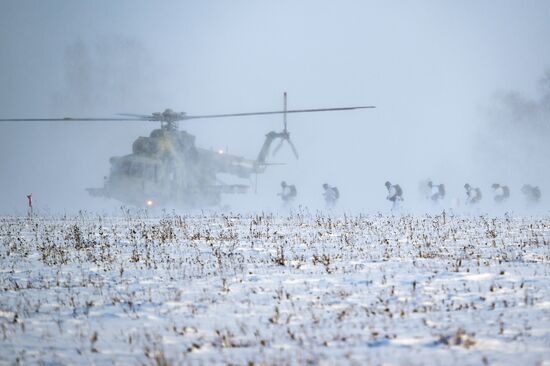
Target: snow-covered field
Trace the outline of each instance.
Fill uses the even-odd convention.
[[[183,216],[169,215],[153,218],[142,216],[102,217],[84,213],[76,217],[0,218],[0,364],[46,364],[342,364],[537,365],[550,363],[550,217],[424,216],[331,216],[301,211],[288,216],[207,214]]]

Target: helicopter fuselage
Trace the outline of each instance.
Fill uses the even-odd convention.
[[[132,155],[110,158],[111,168],[110,175],[106,178],[103,187],[88,190],[92,195],[113,198],[125,203],[138,206],[148,205],[198,207],[219,205],[222,193],[246,193],[249,186],[242,184],[227,185],[220,181],[217,176],[221,172],[241,178],[250,178],[251,174],[263,172],[264,168],[259,166],[256,161],[218,151],[214,151],[196,147],[194,136],[184,131],[162,128],[153,131],[149,137],[140,137],[134,142]]]

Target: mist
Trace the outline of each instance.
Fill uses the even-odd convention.
[[[7,1],[0,3],[0,118],[73,117],[109,117],[121,113],[147,114],[168,108],[193,114],[231,113],[282,109],[283,92],[288,92],[288,109],[375,105],[377,109],[288,115],[289,131],[301,157],[296,161],[287,145],[270,162],[285,164],[269,166],[264,174],[243,183],[251,185],[250,194],[225,196],[222,205],[231,209],[278,210],[282,207],[277,195],[282,180],[295,184],[299,193],[296,203],[312,210],[324,208],[321,184],[337,185],[341,193],[339,210],[359,212],[389,211],[384,182],[400,183],[404,190],[404,210],[413,211],[431,210],[418,193],[418,182],[428,178],[447,186],[447,200],[439,208],[458,206],[464,199],[464,182],[484,189],[484,210],[493,209],[489,186],[496,181],[510,185],[513,197],[507,209],[521,209],[523,204],[519,189],[523,183],[538,185],[543,193],[539,209],[548,210],[550,183],[548,167],[550,128],[550,48],[548,44],[550,4],[539,0],[525,4],[509,1],[423,2],[421,6],[407,2],[319,1],[292,2],[214,1],[164,2],[160,4],[133,1],[81,3],[60,0],[53,5],[37,1]],[[0,213],[25,213],[26,195],[32,192],[36,207],[43,212],[117,211],[121,202],[90,197],[84,189],[101,186],[110,169],[109,157],[130,154],[133,141],[159,127],[157,122],[72,122],[28,123],[0,122]],[[253,117],[180,122],[180,128],[196,136],[197,147],[217,149],[255,159],[267,132],[282,130],[282,116]]]
[[[533,97],[516,91],[499,91],[481,111],[488,122],[481,136],[482,141],[480,148],[485,154],[484,163],[488,165],[493,161],[491,172],[497,176],[502,176],[512,179],[528,181],[533,180],[544,180],[540,183],[547,184],[548,157],[550,156],[550,147],[547,142],[550,135],[550,70],[547,70],[539,82]]]

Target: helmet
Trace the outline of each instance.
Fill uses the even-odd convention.
[[[321,186],[325,189],[326,189],[330,186],[326,183],[325,183]]]
[[[286,181],[282,181],[281,184],[282,187],[286,187],[287,185]]]
[[[385,184],[386,187],[390,187],[391,185],[392,184],[388,181],[386,181]]]

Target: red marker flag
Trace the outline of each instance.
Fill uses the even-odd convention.
[[[29,208],[32,208],[32,193],[28,195],[27,194],[28,204]]]

